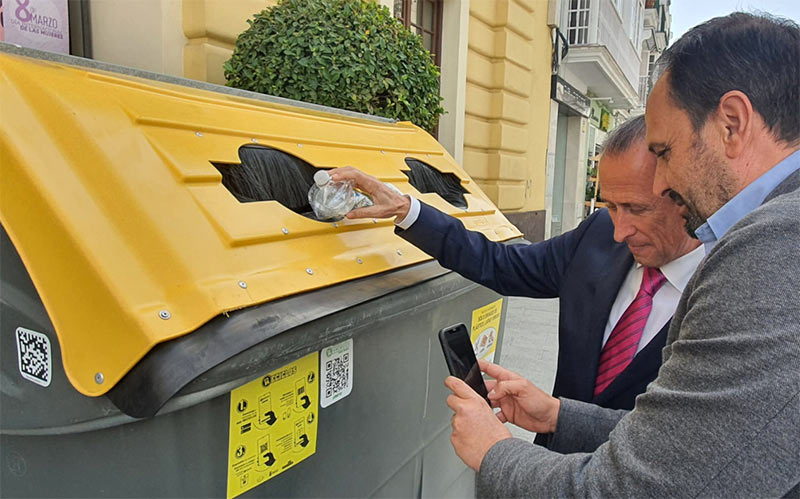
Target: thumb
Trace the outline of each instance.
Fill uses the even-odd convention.
[[[473,389],[462,380],[453,376],[448,376],[445,380],[445,384],[454,394],[460,398],[468,399],[475,397],[480,397]]]

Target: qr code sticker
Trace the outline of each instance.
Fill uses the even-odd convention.
[[[352,338],[342,343],[323,349],[320,356],[322,376],[320,387],[321,392],[320,405],[324,408],[345,397],[351,392],[353,383],[353,375],[352,350],[353,346]]]
[[[19,366],[19,370],[22,377],[39,385],[46,387],[50,385],[52,374],[52,351],[49,339],[47,335],[20,327],[16,329],[16,334]]]
[[[326,362],[326,397],[330,397],[335,393],[343,391],[347,386],[350,369],[349,362],[349,355],[345,353],[342,357],[333,359]]]

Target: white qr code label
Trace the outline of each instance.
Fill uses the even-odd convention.
[[[48,336],[44,334],[20,327],[17,327],[16,334],[19,365],[19,370],[22,377],[37,384],[45,387],[49,386],[52,376],[52,351]]]
[[[329,406],[350,394],[353,384],[353,340],[349,339],[344,342],[322,349],[320,356],[320,405],[324,408]]]

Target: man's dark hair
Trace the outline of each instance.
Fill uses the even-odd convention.
[[[604,155],[614,155],[625,152],[631,148],[635,142],[644,140],[646,131],[645,124],[645,115],[640,115],[629,119],[614,129],[605,140],[602,147],[602,151]]]
[[[738,90],[745,93],[776,139],[792,144],[800,139],[800,28],[793,21],[768,15],[737,12],[724,17],[717,17],[693,28],[667,49],[658,61],[658,75],[668,72],[670,96],[689,115],[696,133],[700,130],[711,112],[717,108],[720,99],[727,91]]]

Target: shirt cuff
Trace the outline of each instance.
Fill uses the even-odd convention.
[[[409,211],[404,219],[399,221],[396,218],[395,225],[400,228],[404,230],[409,229],[414,222],[416,222],[420,212],[420,202],[415,198],[407,194],[404,195],[410,199],[411,203]]]

